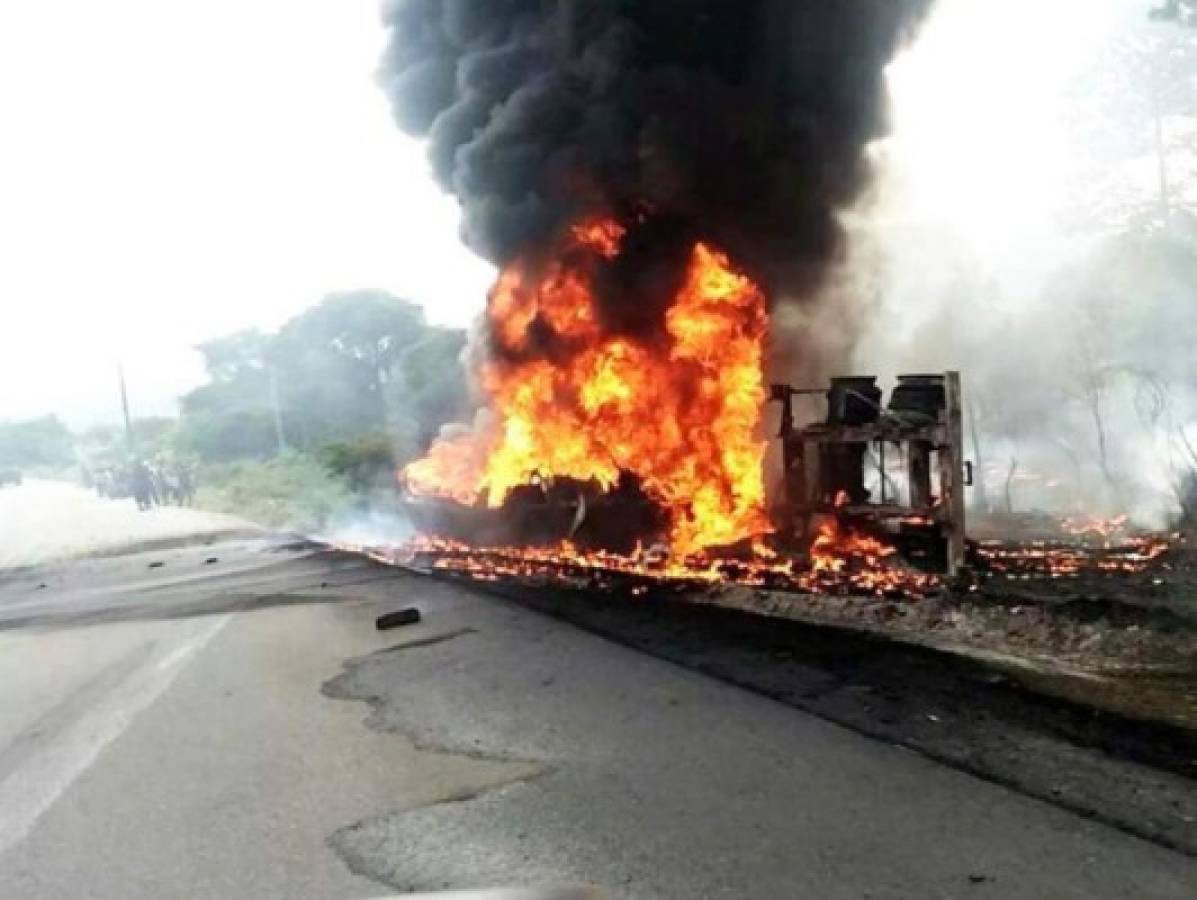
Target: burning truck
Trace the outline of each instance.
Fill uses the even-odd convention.
[[[860,317],[844,293],[824,290],[847,256],[841,213],[858,199],[871,180],[868,144],[886,133],[884,68],[920,24],[930,0],[658,0],[493,0],[398,0],[385,8],[392,35],[380,74],[402,128],[427,141],[433,173],[462,206],[464,241],[500,270],[469,356],[483,411],[472,425],[446,430],[423,457],[399,472],[406,512],[424,536],[409,549],[440,567],[488,578],[509,573],[614,572],[637,577],[775,585],[802,590],[923,595],[966,567],[964,496],[970,473],[961,448],[961,381],[955,373],[904,376],[885,403],[874,378],[828,378],[848,367]],[[766,420],[777,412],[780,437],[771,445]],[[810,325],[816,306],[823,329]]]
[[[546,259],[518,260],[502,272],[490,296],[487,325],[492,347],[479,372],[491,416],[481,425],[440,439],[425,457],[402,470],[405,510],[420,530],[442,541],[432,549],[469,558],[471,548],[543,565],[579,564],[693,577],[720,572],[750,579],[783,580],[804,572],[853,573],[863,586],[926,587],[929,577],[891,564],[897,542],[884,540],[887,531],[911,546],[925,569],[955,572],[963,563],[963,489],[959,377],[955,375],[904,377],[886,408],[873,378],[834,379],[822,421],[796,429],[793,400],[816,392],[765,383],[764,366],[768,318],[764,292],[721,251],[700,240],[692,246],[684,273],[665,305],[660,328],[637,337],[604,329],[593,286],[619,258],[630,227],[605,218],[569,227]],[[763,419],[770,399],[780,402],[781,480],[777,497],[766,490],[768,448]],[[899,457],[908,470],[901,496],[892,469]]]

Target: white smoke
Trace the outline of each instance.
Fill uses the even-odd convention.
[[[1176,507],[1175,484],[1188,462],[1178,446],[1180,431],[1197,414],[1197,392],[1185,377],[1183,344],[1165,345],[1178,330],[1197,333],[1192,272],[1182,264],[1197,255],[1192,219],[1197,163],[1183,136],[1197,131],[1197,114],[1164,110],[1162,144],[1156,144],[1141,101],[1155,65],[1197,46],[1197,32],[1148,20],[1149,4],[1132,0],[1094,4],[1077,0],[942,0],[918,41],[889,67],[894,133],[871,148],[881,175],[874,195],[849,217],[853,231],[869,249],[875,292],[871,326],[856,350],[855,369],[889,375],[902,371],[962,370],[971,414],[976,420],[989,505],[1002,507],[1009,487],[1013,506],[1061,511],[1130,512],[1145,523],[1160,524]],[[1159,158],[1171,172],[1167,211],[1159,201]],[[1197,85],[1181,83],[1168,89],[1197,93]]]

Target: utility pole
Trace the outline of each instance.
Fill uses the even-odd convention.
[[[118,362],[118,374],[122,409],[125,429],[127,448],[131,457],[134,453],[134,436],[129,408],[125,376],[123,368],[123,363]]]
[[[269,381],[270,399],[276,436],[278,454],[283,454],[287,448],[283,426],[278,390],[277,373],[275,366],[271,364],[269,368]]]
[[[1169,85],[1162,85],[1161,81],[1168,73],[1162,73],[1158,60],[1152,60],[1151,65],[1151,100],[1160,206],[1163,219],[1166,224],[1171,211],[1171,201],[1167,165],[1167,150],[1164,128],[1164,106],[1162,92]],[[1197,27],[1197,7],[1192,0],[1163,0],[1162,5],[1149,11],[1149,20],[1168,23],[1168,27],[1175,26]]]
[[[978,511],[984,514],[989,512],[989,500],[986,490],[984,475],[985,471],[984,456],[978,430],[975,403],[970,403],[967,408],[967,415],[974,460],[974,471],[973,492],[974,504]]]

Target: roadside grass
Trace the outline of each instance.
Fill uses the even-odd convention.
[[[334,515],[352,502],[352,495],[344,480],[336,476],[317,460],[299,453],[289,453],[264,461],[244,461],[204,466],[200,473],[195,506],[206,510],[233,514],[265,526],[292,528],[303,532],[321,529]]]

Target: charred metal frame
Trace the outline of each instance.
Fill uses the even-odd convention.
[[[822,516],[867,523],[879,530],[918,529],[932,541],[942,541],[942,557],[948,574],[955,575],[965,564],[965,516],[964,489],[971,481],[971,466],[964,460],[960,373],[951,371],[935,376],[909,376],[937,393],[942,385],[942,402],[920,416],[880,405],[880,392],[871,395],[841,384],[827,391],[829,413],[826,421],[795,428],[793,401],[796,396],[825,393],[823,389],[798,389],[782,384],[772,385],[772,399],[781,403],[782,411],[779,437],[782,442],[783,488],[779,528],[797,542],[806,543]],[[907,503],[887,495],[885,460],[886,448],[895,447],[906,457]],[[867,452],[872,446],[877,449],[880,490],[876,503],[864,488]],[[875,408],[869,421],[856,422],[836,411],[846,401]],[[932,465],[938,469],[938,496],[933,493]],[[850,383],[862,379],[835,379]]]

